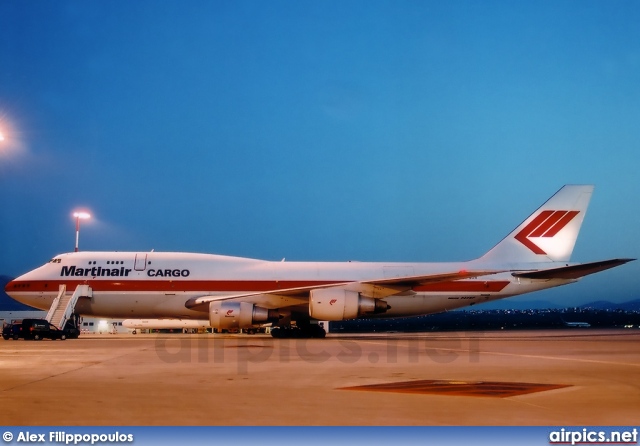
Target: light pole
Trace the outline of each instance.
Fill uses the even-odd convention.
[[[83,212],[76,212],[72,215],[76,218],[76,231],[75,248],[75,252],[78,252],[79,232],[80,226],[80,219],[87,219],[91,217],[89,213]]]

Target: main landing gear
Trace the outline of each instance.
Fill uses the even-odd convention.
[[[326,332],[322,326],[315,324],[306,324],[308,325],[275,327],[271,329],[271,336],[274,338],[323,338],[326,336]]]

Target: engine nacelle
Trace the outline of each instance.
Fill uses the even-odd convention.
[[[358,292],[339,289],[328,288],[312,290],[310,294],[309,313],[311,317],[318,320],[337,321],[356,318],[360,316],[383,313],[387,311],[390,307],[385,301],[361,296]]]
[[[239,329],[248,328],[255,325],[278,320],[279,316],[277,311],[259,307],[253,304],[245,302],[211,302],[209,309],[209,319],[211,327],[218,329]]]

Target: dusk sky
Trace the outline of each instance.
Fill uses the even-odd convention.
[[[3,0],[0,4],[0,162],[0,274],[17,276],[74,247],[74,209],[86,209],[95,217],[81,227],[81,250],[203,252],[274,260],[455,261],[480,257],[564,184],[595,184],[596,189],[572,258],[573,262],[640,256],[640,3],[636,1],[263,1],[39,1]],[[640,261],[586,278],[576,285],[520,297],[572,305],[597,300],[625,301],[640,298]]]

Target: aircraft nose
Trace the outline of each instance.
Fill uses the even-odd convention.
[[[5,285],[4,289],[5,293],[11,296],[11,290],[15,289],[14,288],[15,281],[14,279],[10,279],[8,283]]]

